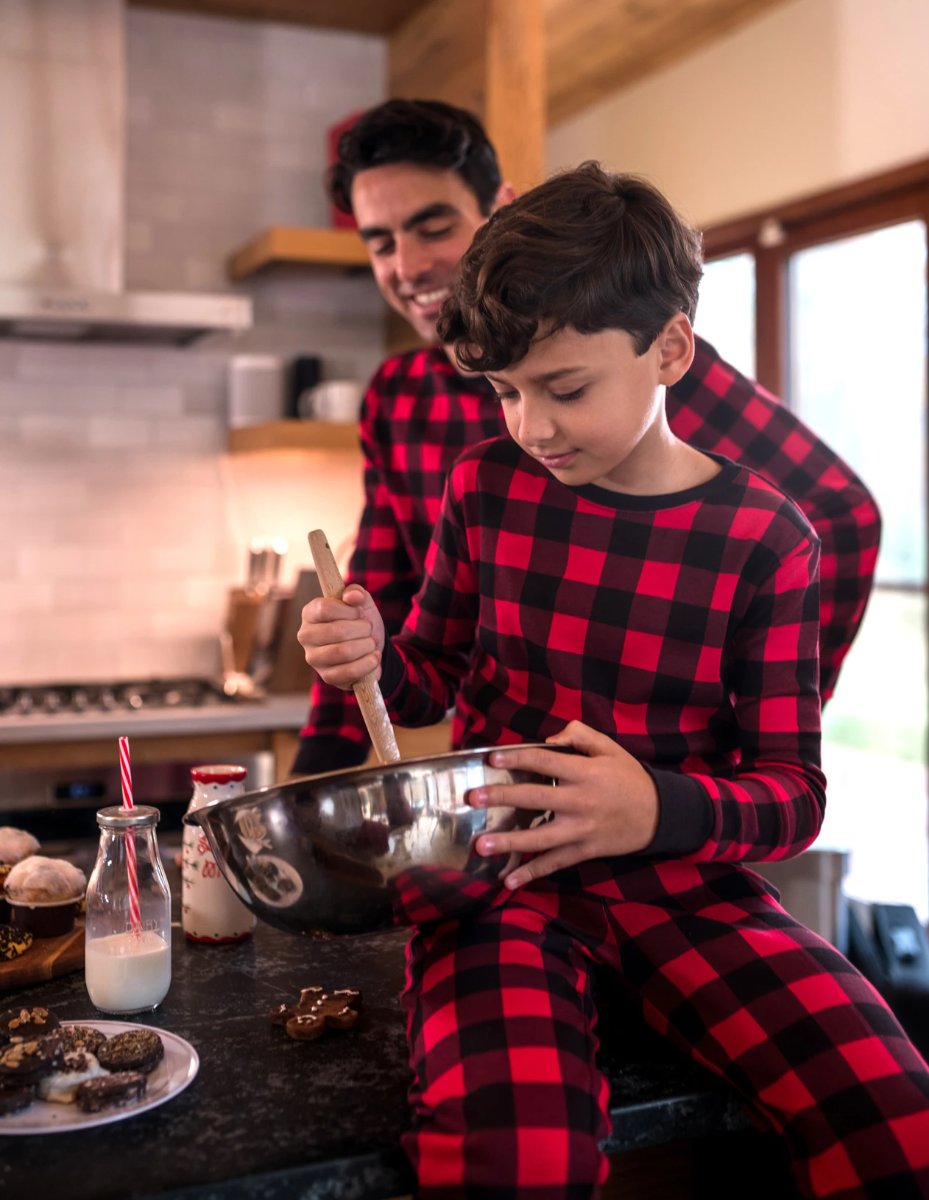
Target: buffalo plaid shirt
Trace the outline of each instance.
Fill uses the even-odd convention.
[[[441,349],[434,347],[387,360],[374,377],[366,395],[361,420],[361,439],[365,462],[365,507],[347,578],[364,586],[376,599],[389,633],[398,632],[421,582],[424,562],[449,470],[461,451],[505,430],[501,409],[490,386],[480,377],[462,377]],[[697,337],[695,361],[685,378],[668,391],[666,403],[671,427],[678,436],[701,449],[722,454],[755,469],[793,499],[810,521],[821,540],[821,693],[824,700],[831,695],[840,666],[861,621],[872,584],[881,524],[875,503],[857,476],[773,396],[728,366],[705,341]],[[309,773],[358,765],[367,754],[368,736],[353,696],[317,681],[310,694],[310,714],[292,770]]]
[[[825,803],[824,779],[819,768],[818,539],[795,505],[756,474],[720,456],[720,473],[707,483],[669,496],[632,496],[590,485],[570,489],[503,436],[463,453],[450,474],[446,497],[426,560],[424,581],[400,635],[386,645],[381,685],[392,718],[402,725],[432,724],[454,704],[458,744],[474,746],[541,741],[575,719],[609,735],[651,770],[660,798],[659,827],[650,852],[692,856],[697,860],[771,859],[796,854],[819,832]]]

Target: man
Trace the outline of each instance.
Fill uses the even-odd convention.
[[[477,230],[495,209],[513,199],[513,189],[502,180],[495,152],[479,122],[468,112],[436,101],[391,100],[366,112],[339,143],[339,157],[328,178],[331,197],[340,209],[353,214],[368,248],[375,279],[386,300],[430,346],[386,361],[372,379],[363,406],[360,428],[365,467],[365,505],[347,579],[361,584],[375,598],[390,636],[399,631],[421,582],[425,558],[450,466],[465,448],[506,431],[499,402],[484,377],[460,373],[435,338],[435,324],[460,260]],[[872,584],[881,522],[875,501],[849,467],[773,397],[723,361],[711,346],[698,337],[693,367],[667,393],[667,415],[674,434],[699,448],[722,454],[758,471],[795,500],[821,539],[820,686],[824,702],[831,694],[842,662],[861,621]],[[317,681],[311,692],[309,717],[292,770],[305,774],[358,766],[368,754],[368,737],[353,696]]]

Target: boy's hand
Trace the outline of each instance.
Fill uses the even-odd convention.
[[[533,853],[536,857],[506,874],[505,885],[512,889],[560,869],[587,860],[635,853],[645,848],[656,835],[659,808],[657,790],[651,777],[638,761],[608,737],[575,720],[546,742],[553,745],[570,746],[580,753],[567,755],[540,749],[502,748],[491,756],[491,764],[533,771],[556,780],[557,788],[543,783],[490,785],[471,790],[466,799],[475,807],[507,805],[522,809],[553,812],[553,819],[532,829],[480,836],[475,847],[480,855]]]
[[[307,662],[325,682],[345,690],[373,672],[379,679],[381,656],[386,641],[383,622],[371,596],[359,585],[349,585],[341,599],[330,597],[316,597],[302,609],[302,621],[297,637],[304,649]]]

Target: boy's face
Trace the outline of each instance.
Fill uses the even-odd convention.
[[[455,171],[396,162],[362,171],[353,180],[351,195],[354,216],[368,249],[376,281],[387,302],[412,325],[418,335],[426,341],[435,341],[435,324],[459,261],[469,246],[476,230],[486,221],[476,197]]]
[[[693,335],[685,315],[674,316],[646,353],[637,356],[630,333],[612,329],[585,335],[570,327],[537,339],[523,359],[503,370],[486,375],[500,398],[508,431],[517,443],[562,482],[573,487],[589,484],[635,494],[656,494],[676,490],[670,446],[675,442],[667,427],[664,411],[664,387],[676,382],[687,370],[693,357]]]

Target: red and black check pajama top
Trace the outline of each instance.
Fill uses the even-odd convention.
[[[460,452],[506,430],[499,403],[485,380],[456,373],[442,349],[434,347],[387,360],[375,375],[366,395],[360,426],[365,465],[365,507],[347,578],[362,585],[375,597],[390,632],[399,630],[421,581],[425,556],[449,470]],[[880,531],[879,515],[871,496],[851,470],[771,395],[727,365],[705,341],[697,337],[695,361],[686,377],[667,392],[667,408],[672,431],[697,447],[724,455],[758,471],[797,502],[821,540],[821,695],[829,698],[840,666],[860,622],[871,587]],[[317,681],[311,692],[309,717],[293,769],[304,774],[356,765],[365,758],[369,740],[353,696]]]
[[[645,497],[561,484],[505,437],[466,451],[454,468],[426,562],[426,577],[403,630],[386,648],[381,685],[393,719],[404,724],[430,723],[454,701],[463,745],[540,741],[576,718],[613,737],[651,770],[661,799],[657,836],[643,854],[589,861],[511,892],[492,883],[406,892],[406,916],[417,927],[408,950],[407,1005],[416,1124],[406,1143],[423,1195],[561,1197],[591,1195],[607,1170],[598,1145],[607,1131],[606,1085],[596,1069],[591,967],[608,967],[630,989],[649,1025],[731,1082],[761,1118],[785,1135],[800,1191],[814,1197],[929,1197],[929,1071],[881,999],[840,954],[782,910],[767,883],[740,863],[795,855],[817,836],[824,808],[824,780],[819,768],[817,539],[795,506],[754,473],[721,458],[717,477],[687,493]]]

